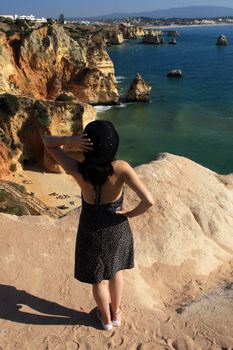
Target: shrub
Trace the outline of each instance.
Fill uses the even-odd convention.
[[[29,213],[27,206],[20,202],[16,199],[12,197],[8,194],[3,191],[0,191],[0,212],[11,214],[19,216],[24,215],[28,215]]]
[[[47,18],[47,24],[52,25],[54,22],[55,21],[51,18]]]
[[[0,136],[0,141],[4,142],[8,147],[11,147],[12,143],[12,139],[9,135],[5,134]]]
[[[1,21],[9,25],[12,25],[14,22],[14,20],[10,18],[8,18],[0,17]]]
[[[24,146],[22,142],[19,142],[17,143],[12,144],[11,148],[13,149],[11,150],[15,150],[20,149],[22,152],[24,148]]]
[[[48,127],[50,125],[51,121],[51,119],[48,113],[48,110],[46,106],[40,101],[36,101],[33,107],[34,109],[34,114],[39,123],[43,126]]]
[[[67,102],[73,101],[74,99],[74,97],[72,96],[70,96],[66,94],[59,94],[61,95],[57,96],[56,101]]]
[[[75,29],[71,28],[67,28],[70,32],[71,33],[77,33],[77,31]]]
[[[9,36],[11,36],[15,34],[15,30],[8,30],[7,32],[6,30],[6,35]]]
[[[15,188],[16,189],[24,193],[26,193],[26,187],[23,185],[13,182],[9,181],[9,184]]]
[[[0,191],[0,203],[5,201],[7,197],[8,196],[4,193],[6,192]]]
[[[30,35],[33,31],[33,29],[25,29],[23,33],[23,36],[26,37]]]
[[[25,19],[22,19],[18,18],[15,20],[15,24],[20,27],[27,28],[28,28],[28,22],[30,22]]]
[[[15,115],[18,111],[19,107],[19,103],[18,98],[14,95],[8,93],[4,93],[6,94],[0,95],[0,110],[5,113],[10,117]]]
[[[15,172],[17,169],[16,163],[11,163],[10,166],[10,171]]]
[[[28,215],[28,210],[21,204],[14,204],[14,206],[12,206],[2,209],[1,210],[0,208],[1,212],[8,214],[20,216],[24,215]]]

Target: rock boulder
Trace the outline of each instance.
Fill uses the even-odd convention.
[[[149,100],[149,95],[151,90],[151,86],[145,82],[141,75],[138,73],[133,81],[130,86],[127,92],[125,100],[127,101],[125,102],[148,102]]]
[[[178,78],[183,77],[183,72],[179,69],[174,69],[176,70],[171,70],[167,75],[167,77]]]
[[[228,43],[227,37],[225,35],[221,34],[218,38],[216,44],[217,45],[227,45]]]
[[[148,33],[143,36],[143,41],[141,41],[145,44],[156,44],[158,45],[162,43],[164,41],[160,39],[162,38],[156,33]]]

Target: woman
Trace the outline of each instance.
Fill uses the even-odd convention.
[[[93,295],[97,305],[97,314],[104,329],[111,330],[113,326],[121,326],[121,303],[123,288],[123,270],[133,268],[134,264],[133,238],[128,219],[143,213],[154,204],[152,196],[141,181],[132,167],[126,161],[114,159],[119,143],[119,136],[111,121],[97,120],[88,124],[81,135],[68,137],[48,136],[44,137],[45,146],[54,159],[62,166],[67,173],[73,176],[81,188],[82,200],[82,209],[78,229],[75,253],[75,262],[74,277],[83,282],[93,284]],[[122,209],[124,184],[128,185],[138,196],[140,200],[139,204],[132,210],[126,210]],[[83,152],[84,162],[78,162],[67,155],[60,147],[60,145],[74,145]],[[111,302],[109,309],[109,293]]]

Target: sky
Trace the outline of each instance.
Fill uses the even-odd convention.
[[[28,15],[33,14],[38,17],[39,16],[57,18],[62,12],[65,17],[88,17],[116,13],[125,13],[145,11],[150,11],[167,8],[188,6],[197,5],[207,5],[233,7],[233,0],[156,0],[109,0],[41,0],[37,1],[31,0],[0,0],[0,14],[24,14]]]

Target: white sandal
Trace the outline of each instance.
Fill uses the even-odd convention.
[[[101,314],[99,309],[97,309],[97,316],[101,322],[102,325],[104,329],[105,330],[109,331],[112,330],[113,326],[113,325],[112,321],[110,324],[104,324],[103,320],[102,319]]]
[[[116,327],[120,327],[121,325],[121,320],[112,320],[112,325]],[[121,312],[121,308],[116,314],[116,315]]]

